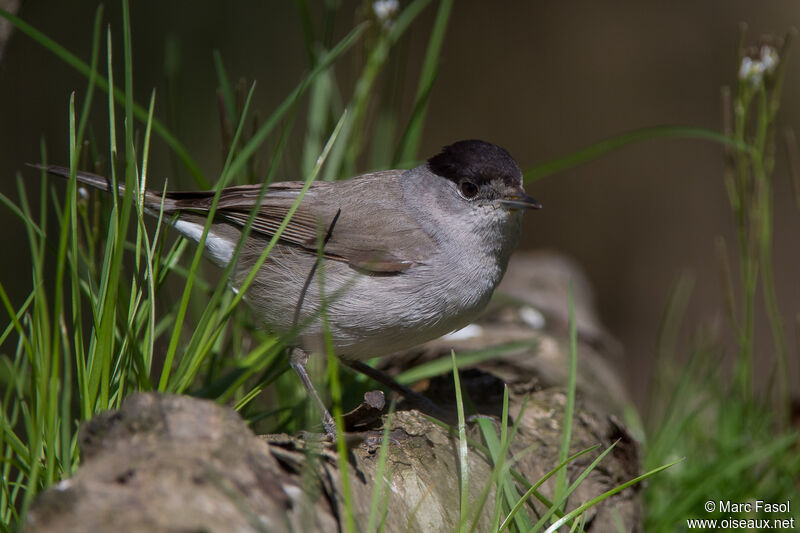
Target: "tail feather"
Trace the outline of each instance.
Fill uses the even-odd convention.
[[[163,213],[170,216],[178,212],[178,218],[172,221],[168,216],[163,222],[168,221],[173,228],[194,242],[199,242],[204,230],[204,218],[197,214],[207,211],[214,196],[214,191],[188,192],[167,192],[163,194],[146,190],[144,201],[145,213],[158,217],[163,201]],[[224,268],[231,260],[240,232],[227,225],[228,230],[211,228],[205,240],[205,253],[213,262]],[[88,172],[78,171],[75,176],[78,182],[106,192],[113,191],[111,182],[108,178]],[[50,174],[70,179],[70,169],[62,166],[30,164],[29,166],[43,170]],[[125,193],[125,186],[119,183],[116,190],[120,197]]]
[[[112,188],[112,184],[110,179],[93,173],[82,171],[76,171],[76,180],[81,183],[106,192],[111,192]],[[46,171],[49,174],[68,179],[70,178],[70,168],[56,165],[27,164],[31,167]],[[144,202],[146,208],[159,212],[162,201],[161,195],[151,191],[146,191]],[[167,194],[164,199],[164,213],[170,213],[175,211],[177,207],[167,192]],[[125,192],[125,185],[121,183],[117,183],[117,192],[119,196],[123,196]]]

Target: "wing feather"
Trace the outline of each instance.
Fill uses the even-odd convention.
[[[403,171],[383,171],[341,182],[314,182],[280,236],[280,242],[297,246],[315,255],[318,251],[319,236],[326,234],[337,212],[342,210],[324,250],[326,257],[346,262],[354,268],[376,273],[399,273],[415,265],[424,263],[434,251],[434,242],[407,213],[400,209],[392,209],[382,205],[371,205],[368,200],[374,196],[375,179],[382,179],[383,194],[401,195],[398,180]],[[303,186],[303,182],[280,182],[269,185],[251,227],[254,232],[269,237],[274,236],[290,210]],[[216,212],[217,217],[237,226],[244,227],[262,192],[262,185],[247,185],[224,189],[221,193]],[[192,193],[180,192],[167,194],[178,208],[193,211],[209,211],[214,193]],[[398,247],[395,239],[388,239],[381,232],[381,226],[405,233],[402,246]],[[364,223],[359,212],[393,221],[390,226]],[[336,195],[330,194],[332,187],[336,187]]]

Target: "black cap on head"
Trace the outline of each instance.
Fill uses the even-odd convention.
[[[441,152],[428,160],[428,168],[436,174],[452,181],[468,178],[479,183],[501,178],[510,186],[520,186],[522,181],[522,171],[511,155],[503,148],[481,140],[464,140],[444,147]]]

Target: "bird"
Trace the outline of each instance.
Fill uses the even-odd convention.
[[[335,423],[313,385],[305,367],[310,354],[325,353],[323,335],[327,326],[336,356],[351,367],[376,377],[364,360],[403,351],[468,325],[485,307],[506,271],[510,256],[518,243],[523,213],[542,206],[524,191],[522,170],[507,150],[482,140],[464,140],[442,147],[441,151],[414,168],[377,171],[342,180],[312,182],[243,297],[264,329],[283,336],[295,332],[289,351],[289,363],[321,411],[323,427],[331,438],[336,434]],[[260,184],[222,188],[204,246],[204,255],[221,268],[236,260],[228,284],[237,292],[303,190],[304,182],[288,181],[271,183],[265,188]],[[199,243],[217,191],[147,191],[142,200],[146,212],[157,216],[189,240]],[[106,177],[78,170],[77,182],[108,192],[113,187]],[[39,166],[51,174],[69,178],[70,170],[60,165]],[[237,258],[234,253],[253,210],[256,214]],[[124,185],[118,185],[117,194],[124,195]]]

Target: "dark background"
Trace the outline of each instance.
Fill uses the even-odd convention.
[[[479,137],[506,147],[526,169],[604,138],[634,128],[665,124],[721,129],[720,87],[736,83],[738,22],[749,24],[749,43],[766,33],[783,34],[800,19],[798,2],[682,1],[653,3],[629,0],[614,2],[456,2],[450,21],[419,155],[425,158],[453,140]],[[642,401],[649,387],[659,323],[673,283],[686,271],[695,277],[695,288],[683,331],[687,339],[701,325],[718,323],[728,334],[714,242],[719,235],[727,239],[733,260],[734,228],[723,183],[724,161],[720,145],[699,140],[661,139],[641,143],[529,186],[529,190],[546,208],[526,217],[522,247],[555,249],[578,259],[596,288],[601,318],[625,346],[623,372],[637,400]],[[145,105],[156,88],[156,115],[167,122],[210,178],[222,168],[213,50],[219,50],[230,77],[258,80],[254,105],[266,117],[299,82],[308,65],[295,3],[255,1],[218,2],[137,0],[131,3],[136,101]],[[46,139],[50,161],[67,162],[67,109],[71,90],[81,103],[86,79],[18,31],[8,44],[0,66],[0,191],[16,200],[15,173],[36,177],[22,165],[39,159],[41,138]],[[800,297],[798,239],[800,224],[781,142],[775,174],[775,278],[790,345],[793,382],[800,382],[796,337]],[[91,48],[91,30],[97,1],[22,1],[19,16],[88,62]],[[417,77],[436,10],[434,2],[407,34],[394,65],[375,86],[395,85],[401,116],[408,116],[416,90]],[[4,208],[0,210],[3,251],[0,279],[17,306],[30,291],[28,253],[23,224]],[[778,128],[799,125],[800,52],[791,50]],[[120,5],[108,2],[103,18],[113,29],[117,83],[123,72]],[[290,140],[280,178],[298,178],[303,126],[302,119]],[[164,143],[154,136],[150,175],[157,183],[174,169]],[[363,18],[365,3],[343,2],[336,22],[337,39]],[[347,101],[362,58],[356,49],[336,67]],[[773,360],[767,325],[761,316],[758,323],[759,357],[765,368],[756,375],[763,381]],[[93,125],[103,145],[107,135],[105,94],[97,92]],[[165,48],[179,49],[179,67],[172,77],[165,75]]]

